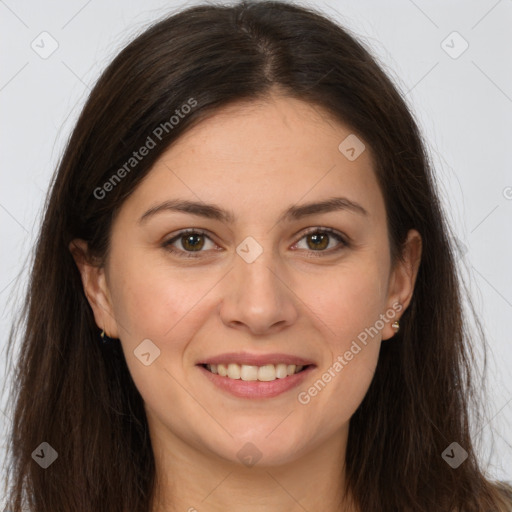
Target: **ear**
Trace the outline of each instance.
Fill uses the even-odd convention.
[[[386,311],[393,310],[397,313],[392,322],[387,322],[382,331],[382,339],[385,340],[390,338],[395,335],[396,331],[391,325],[394,321],[397,321],[409,305],[412,298],[417,275],[421,260],[422,244],[421,236],[417,230],[410,230],[403,247],[402,254],[391,273],[388,290],[387,307]]]
[[[83,240],[79,239],[74,239],[68,247],[80,272],[84,291],[93,312],[97,326],[105,331],[107,335],[114,338],[118,338],[118,331],[113,312],[112,303],[111,298],[106,279],[104,267],[91,261],[89,255],[87,243]]]

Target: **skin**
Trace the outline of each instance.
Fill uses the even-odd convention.
[[[76,248],[87,249],[85,242],[76,239],[71,245],[97,325],[110,336],[120,338],[131,375],[144,400],[157,469],[157,501],[153,512],[184,511],[356,511],[341,490],[350,417],[361,403],[373,377],[381,342],[394,343],[392,322],[401,316],[411,300],[421,254],[421,235],[411,229],[401,261],[392,269],[384,201],[375,176],[369,146],[352,162],[337,147],[352,131],[318,108],[285,96],[275,94],[268,101],[232,104],[190,130],[162,155],[145,179],[123,205],[112,227],[111,248],[104,268],[89,265]],[[304,384],[273,398],[251,399],[235,397],[215,387],[195,364],[201,359],[236,350],[259,354],[278,352],[309,358],[317,365]],[[297,394],[311,387],[365,328],[369,328],[398,302],[402,308],[307,405],[298,402]],[[232,224],[183,212],[163,211],[138,224],[138,220],[151,206],[176,198],[213,203],[232,212],[237,218]],[[277,222],[286,207],[325,200],[340,195],[360,204],[368,214],[345,210],[316,213],[298,220]],[[195,239],[204,243],[200,253],[194,252],[182,237],[174,242],[175,249],[199,255],[196,259],[176,256],[161,245],[186,227],[207,230],[208,236]],[[330,236],[319,251],[307,229],[329,227],[350,239],[348,247]],[[150,366],[142,365],[133,352],[143,339],[151,339],[161,354]],[[235,250],[247,236],[254,238],[264,251],[253,263],[247,263]],[[236,453],[249,441],[263,454],[251,468],[240,461]]]

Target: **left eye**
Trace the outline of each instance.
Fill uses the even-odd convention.
[[[334,239],[338,241],[337,247],[336,251],[348,245],[341,235],[329,228],[315,228],[315,229],[305,234],[295,245],[297,246],[302,240],[306,240],[307,247],[304,249],[316,252],[332,252],[330,251],[325,251],[325,249],[332,249],[330,242]]]
[[[215,245],[208,235],[204,232],[196,230],[187,230],[179,233],[175,236],[162,244],[165,249],[181,257],[192,258],[200,256],[194,253],[205,252],[201,249],[208,249],[207,245],[207,241],[211,244],[210,249]],[[325,249],[332,249],[331,241],[336,240],[339,244],[335,244],[336,250],[340,250],[348,244],[341,235],[329,228],[316,228],[305,234],[295,243],[294,248],[304,249],[298,246],[302,240],[306,240],[307,247],[305,249],[314,252],[332,252]],[[175,246],[178,242],[181,246],[181,248]]]

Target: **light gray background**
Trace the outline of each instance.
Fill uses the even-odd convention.
[[[424,132],[433,158],[443,198],[461,249],[461,263],[466,266],[473,299],[490,343],[488,421],[483,430],[482,457],[485,462],[490,456],[489,475],[512,481],[512,342],[510,333],[512,309],[512,246],[511,227],[512,205],[512,173],[510,155],[512,140],[512,0],[452,1],[398,0],[384,1],[333,1],[309,3],[342,23],[365,40],[386,70],[404,93]],[[92,84],[120,48],[153,21],[170,11],[197,3],[156,0],[125,1],[71,0],[34,1],[0,0],[1,65],[0,70],[1,156],[0,223],[1,252],[0,261],[0,306],[1,310],[0,361],[4,363],[6,338],[21,294],[15,287],[15,277],[22,271],[22,285],[28,273],[23,264],[35,241],[45,193],[68,136]],[[31,48],[31,44],[50,49],[51,38],[39,35],[46,30],[58,44],[57,50],[45,60]],[[1,405],[0,424],[3,434],[10,422],[4,396]],[[465,52],[453,59],[464,47],[464,40],[450,34],[456,30],[469,45]],[[0,378],[5,379],[1,363]],[[0,447],[0,461],[5,457]]]

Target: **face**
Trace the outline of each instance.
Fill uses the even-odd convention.
[[[355,146],[351,130],[319,109],[294,99],[277,95],[267,102],[231,105],[189,131],[161,156],[148,175],[123,205],[112,227],[110,252],[104,269],[80,266],[96,322],[111,336],[120,338],[131,375],[144,400],[150,427],[209,456],[240,463],[244,456],[261,456],[261,464],[276,465],[294,461],[331,439],[342,438],[348,432],[348,422],[367,392],[377,363],[380,344],[395,334],[391,324],[401,316],[411,297],[419,259],[419,236],[411,230],[403,262],[392,268],[384,202],[374,173],[369,147]]]

